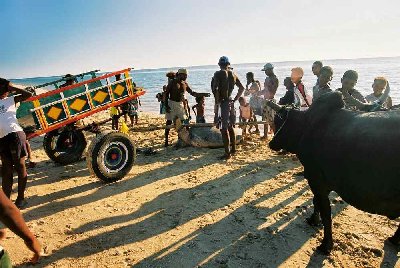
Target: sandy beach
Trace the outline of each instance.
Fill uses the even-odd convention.
[[[310,227],[305,220],[312,211],[312,196],[306,180],[297,174],[303,168],[294,155],[279,155],[268,148],[268,143],[254,136],[240,145],[238,154],[226,162],[217,159],[224,149],[189,148],[179,149],[163,147],[163,131],[157,131],[131,134],[139,149],[151,147],[156,151],[155,155],[149,156],[138,154],[137,162],[127,177],[113,184],[105,184],[89,174],[85,161],[66,166],[57,165],[48,159],[41,145],[43,139],[37,138],[31,141],[34,159],[38,163],[35,168],[30,169],[27,194],[29,206],[22,211],[29,226],[38,237],[47,256],[42,258],[38,267],[279,267],[395,267],[400,265],[397,249],[385,240],[395,232],[399,221],[391,221],[384,217],[365,213],[349,206],[332,192],[331,197],[333,220],[334,249],[329,257],[318,254],[315,250],[322,238],[322,229]],[[17,267],[28,267],[27,262],[31,254],[25,247],[22,240],[9,231],[2,245],[6,248]],[[154,114],[142,113],[140,120],[141,126],[162,124],[165,119]],[[109,113],[100,113],[96,119],[106,118]],[[171,131],[171,136],[176,140],[176,131]],[[94,136],[87,135],[89,140]]]

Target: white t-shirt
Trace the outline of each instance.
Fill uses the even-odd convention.
[[[16,111],[17,109],[15,104],[14,97],[8,97],[4,99],[0,99],[0,138],[2,138],[11,133],[16,132],[23,131],[23,130],[19,124],[17,119],[16,116]]]

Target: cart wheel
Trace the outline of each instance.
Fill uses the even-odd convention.
[[[89,147],[87,159],[89,169],[91,173],[107,183],[114,182],[121,179],[129,173],[134,163],[136,156],[136,148],[132,140],[128,135],[118,132],[105,132],[98,134]]]
[[[82,156],[87,144],[85,136],[82,131],[78,130],[66,130],[59,133],[58,131],[53,131],[45,134],[43,142],[43,146],[46,153],[50,159],[57,163],[64,165],[70,164],[81,160]]]

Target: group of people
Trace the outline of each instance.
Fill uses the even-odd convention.
[[[225,150],[224,155],[220,158],[229,159],[236,151],[236,145],[234,127],[236,123],[236,112],[233,104],[239,100],[239,121],[244,122],[257,121],[256,116],[260,116],[264,122],[264,134],[262,138],[267,139],[268,134],[275,131],[274,120],[274,111],[266,105],[267,101],[277,102],[281,105],[291,105],[298,109],[303,110],[307,109],[310,105],[324,94],[332,91],[330,83],[333,77],[333,69],[329,66],[324,66],[321,61],[315,61],[311,69],[316,78],[316,82],[311,95],[303,83],[304,70],[300,67],[296,67],[291,70],[291,75],[285,78],[283,83],[286,89],[285,95],[277,101],[275,96],[280,82],[274,72],[274,65],[270,63],[265,64],[262,70],[266,76],[263,85],[254,78],[254,73],[249,71],[246,75],[246,88],[240,81],[238,76],[234,73],[228,58],[224,55],[218,62],[220,70],[215,73],[211,81],[211,90],[215,100],[214,119],[214,124],[220,129]],[[192,107],[196,115],[196,123],[205,123],[204,114],[204,103],[205,97],[209,97],[210,93],[197,93],[190,88],[186,80],[188,74],[186,69],[179,69],[177,73],[171,72],[167,73],[168,85],[164,85],[163,92],[156,95],[160,105],[160,114],[166,114],[167,125],[171,125],[176,119],[186,122],[191,119],[189,106],[184,94],[187,92],[196,98],[196,105]],[[336,90],[342,93],[346,109],[366,111],[375,111],[381,109],[391,109],[392,101],[389,95],[390,89],[388,81],[383,77],[376,77],[372,85],[373,92],[365,97],[355,89],[358,79],[358,73],[353,70],[348,70],[342,75],[342,87]],[[254,133],[261,133],[257,124],[250,124],[249,133],[254,126]],[[169,145],[168,137],[169,133],[169,127],[165,131],[165,146]],[[239,87],[236,96],[232,97],[233,90],[235,86]],[[245,135],[248,127],[243,127]],[[250,96],[247,102],[246,96]]]

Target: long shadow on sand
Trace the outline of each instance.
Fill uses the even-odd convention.
[[[284,207],[298,199],[308,190],[308,186],[294,181],[245,205],[240,207],[219,222],[197,231],[181,240],[189,240],[177,247],[177,243],[147,258],[134,266],[137,267],[194,267],[199,265],[203,267],[215,267],[227,265],[231,267],[277,267],[282,264],[319,231],[310,227],[305,221],[305,216],[296,210],[282,216],[279,220],[265,228],[258,228],[268,218],[278,213]],[[257,205],[268,200],[284,190],[296,186],[296,193],[286,198],[273,207],[262,209]],[[310,207],[312,202],[310,198],[305,198],[304,202],[297,206],[301,208]],[[342,205],[333,209],[335,215],[339,213],[346,205]],[[253,221],[242,218],[246,215],[252,215]],[[295,231],[304,231],[301,235],[297,235]],[[260,247],[263,251],[260,254]],[[203,244],[207,245],[206,249]]]
[[[137,211],[132,214],[112,217],[90,223],[77,228],[74,233],[82,233],[103,227],[137,220],[136,223],[116,228],[110,231],[106,231],[100,234],[89,237],[78,242],[55,251],[52,254],[49,258],[43,261],[45,265],[56,261],[66,256],[77,258],[88,256],[105,250],[132,243],[145,240],[171,230],[211,212],[224,207],[241,198],[246,190],[257,184],[271,179],[285,170],[275,171],[277,170],[269,171],[267,176],[261,172],[255,174],[251,172],[254,168],[262,166],[266,167],[276,164],[276,157],[257,162],[254,162],[230,173],[188,189],[179,189],[167,192],[162,194],[145,204]],[[299,165],[290,161],[293,165],[287,169],[295,168]],[[207,163],[215,163],[215,159],[209,159]],[[172,174],[166,171],[164,175],[170,177]],[[277,193],[273,192],[268,195],[272,196]],[[195,165],[191,169],[200,167]],[[290,187],[290,184],[283,187]],[[211,158],[207,155],[203,157]]]
[[[172,164],[148,171],[131,178],[122,180],[112,184],[104,184],[100,182],[94,182],[68,189],[63,190],[48,194],[42,198],[38,197],[36,202],[34,197],[31,202],[34,204],[39,204],[39,201],[45,201],[50,203],[35,208],[26,213],[25,214],[28,220],[35,220],[54,214],[72,207],[84,205],[90,203],[129,191],[160,180],[179,175],[195,170],[201,167],[215,163],[215,158],[212,151],[203,153],[200,157],[191,159],[180,160],[180,158],[175,159]],[[91,190],[97,190],[93,193],[90,193],[84,196],[81,196],[59,201],[57,199],[77,194],[83,191],[88,191]],[[182,157],[192,157],[194,152],[190,150],[182,150]],[[205,161],[200,160],[204,157]]]

